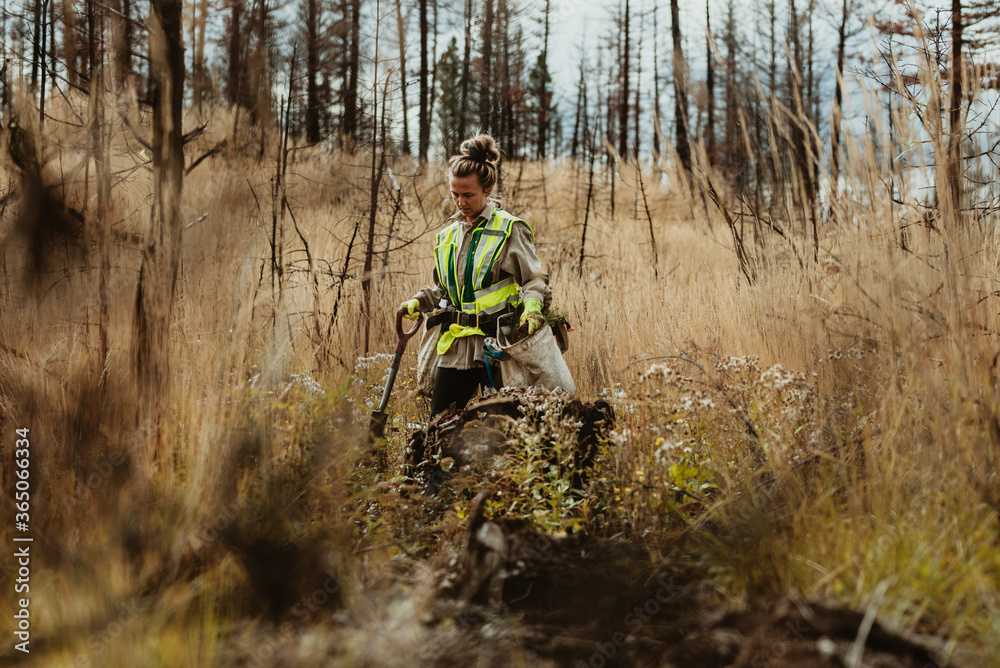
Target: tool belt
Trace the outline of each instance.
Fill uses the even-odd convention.
[[[427,318],[426,327],[429,329],[440,324],[447,326],[451,324],[458,324],[464,327],[475,327],[481,329],[485,332],[489,332],[488,328],[495,329],[497,322],[502,318],[506,318],[512,314],[516,313],[516,310],[509,307],[502,311],[492,314],[469,314],[462,312],[451,306],[434,310]]]

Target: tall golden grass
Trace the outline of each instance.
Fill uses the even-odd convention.
[[[370,154],[341,155],[319,147],[293,153],[288,178],[289,214],[277,221],[283,276],[280,289],[270,267],[277,137],[258,159],[255,130],[221,109],[188,152],[193,159],[226,137],[230,145],[185,178],[182,269],[171,327],[171,378],[165,452],[151,452],[137,416],[131,352],[134,298],[151,185],[142,155],[121,125],[112,132],[116,182],[107,219],[97,221],[78,131],[50,122],[43,144],[45,180],[66,205],[85,214],[75,237],[47,236],[40,265],[31,266],[16,165],[6,160],[0,299],[0,478],[12,490],[13,429],[31,429],[33,665],[268,665],[275,648],[303,642],[304,628],[323,628],[339,609],[361,630],[339,650],[346,666],[360,657],[376,660],[361,635],[385,624],[399,624],[387,661],[422,637],[397,618],[384,585],[398,576],[400,545],[427,545],[426,529],[404,511],[378,515],[379,477],[363,466],[365,429],[387,360],[371,355],[392,352],[395,307],[431,278],[431,239],[451,210],[442,167],[420,170],[402,157],[391,163],[404,202],[387,239],[394,192],[385,186],[378,215],[371,349],[363,352],[361,278]],[[1000,413],[997,362],[999,240],[989,225],[952,216],[926,218],[889,204],[879,185],[890,179],[871,144],[848,142],[844,180],[856,197],[835,203],[838,224],[823,224],[815,261],[809,230],[795,215],[773,215],[784,237],[739,218],[758,280],[751,286],[742,278],[726,221],[667,166],[619,164],[613,217],[605,173],[590,215],[585,262],[578,264],[587,170],[567,160],[505,165],[506,208],[530,222],[560,310],[576,328],[567,357],[581,397],[608,397],[621,419],[595,474],[585,527],[664,549],[678,534],[688,537],[695,559],[733,602],[790,589],[864,608],[886,586],[879,616],[896,627],[946,637],[946,656],[962,649],[990,658],[1000,653],[1000,495],[997,478]],[[426,419],[427,403],[416,397],[411,348],[390,405],[392,462],[398,467],[409,427]],[[101,360],[94,231],[101,225],[112,237],[109,355]],[[330,577],[337,585],[288,621],[288,608],[313,596]],[[15,596],[0,601],[0,618],[12,620]],[[656,238],[656,268],[645,210],[648,203]],[[0,525],[0,543],[10,545],[16,529]],[[635,170],[643,169],[645,204]]]

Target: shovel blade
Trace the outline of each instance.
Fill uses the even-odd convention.
[[[381,439],[385,437],[385,429],[388,416],[386,412],[380,411],[373,411],[371,416],[368,439],[369,444],[373,443],[377,439]]]

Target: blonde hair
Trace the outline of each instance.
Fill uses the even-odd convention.
[[[473,174],[477,175],[480,186],[485,190],[494,188],[498,180],[498,167],[501,157],[500,152],[493,137],[482,133],[461,143],[461,153],[452,156],[449,161],[450,175],[460,178]]]

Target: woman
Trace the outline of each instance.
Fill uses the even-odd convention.
[[[481,134],[461,144],[461,152],[449,160],[451,193],[458,210],[436,238],[434,252],[435,265],[434,284],[423,288],[411,299],[400,305],[409,319],[417,319],[417,311],[426,312],[447,307],[437,345],[438,363],[431,403],[432,416],[452,406],[463,409],[478,388],[491,386],[482,350],[485,336],[495,336],[498,317],[520,311],[519,324],[527,323],[529,335],[545,324],[542,311],[551,301],[547,274],[542,271],[534,246],[533,232],[527,223],[501,209],[499,201],[492,197],[496,187],[500,154],[491,135]],[[494,387],[502,386],[498,364],[492,371]]]

